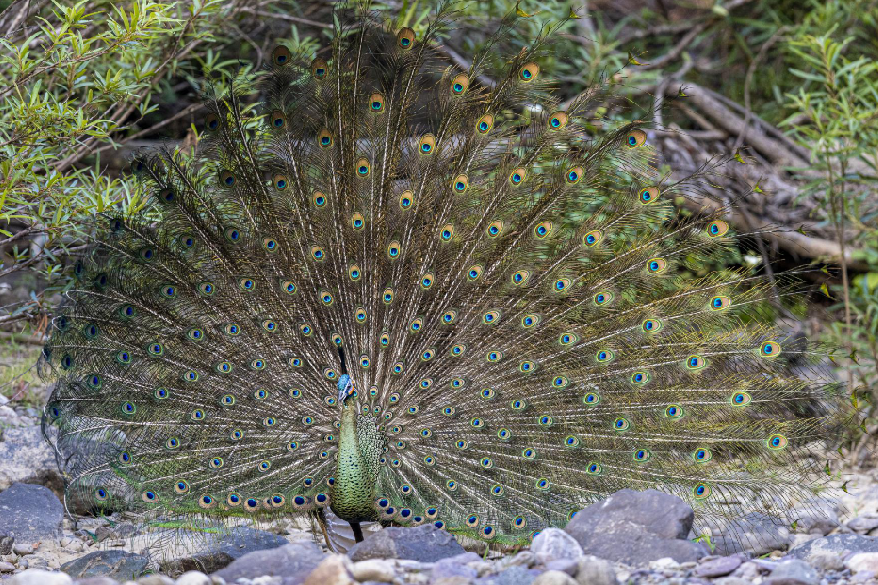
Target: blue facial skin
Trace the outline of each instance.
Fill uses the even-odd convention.
[[[344,404],[345,399],[353,394],[353,382],[348,374],[342,374],[339,378],[337,383],[338,393],[338,404]]]

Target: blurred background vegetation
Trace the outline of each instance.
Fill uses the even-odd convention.
[[[826,310],[809,312],[793,326],[840,348],[834,357],[841,377],[863,387],[861,407],[870,415],[878,382],[878,69],[878,0],[594,0],[567,2],[521,0],[518,23],[509,47],[524,46],[547,22],[557,22],[574,9],[581,17],[564,24],[542,69],[557,79],[562,99],[570,99],[604,76],[619,86],[621,95],[657,117],[650,137],[662,169],[685,176],[716,155],[738,156],[725,184],[717,185],[717,201],[741,197],[756,185],[756,192],[742,199],[730,220],[741,232],[769,224],[779,227],[728,259],[727,266],[746,262],[769,273],[805,265],[814,267],[801,277],[815,286],[810,303]],[[278,40],[314,53],[324,45],[332,22],[332,3],[285,0],[192,0],[164,3],[147,0],[0,0],[0,386],[4,395],[26,400],[34,380],[22,363],[35,359],[59,292],[69,285],[70,257],[87,242],[82,229],[91,215],[115,205],[135,214],[150,211],[145,197],[128,177],[127,161],[136,149],[168,144],[188,149],[198,144],[200,128],[199,86],[205,78],[220,87],[234,77],[256,75]],[[515,3],[510,0],[460,3],[460,22],[466,33],[452,32],[440,52],[450,64],[468,68],[467,58]],[[374,8],[392,14],[396,26],[420,26],[436,2],[375,2]],[[612,118],[617,108],[608,102],[605,113]]]

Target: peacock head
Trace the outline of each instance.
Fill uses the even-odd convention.
[[[339,378],[337,383],[338,393],[338,401],[339,405],[344,405],[345,401],[354,394],[354,385],[352,380],[348,374],[342,374]]]

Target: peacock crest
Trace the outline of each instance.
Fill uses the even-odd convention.
[[[92,247],[75,265],[76,284],[54,321],[44,360],[58,382],[45,411],[45,423],[57,427],[69,499],[95,509],[129,508],[146,512],[254,518],[331,510],[354,525],[367,520],[406,526],[427,523],[491,543],[524,544],[545,526],[564,526],[577,510],[622,488],[664,490],[692,503],[701,519],[729,513],[727,502],[738,502],[735,514],[764,509],[765,498],[790,502],[807,491],[822,464],[795,454],[830,435],[842,416],[834,402],[839,388],[817,369],[820,350],[764,323],[763,306],[777,295],[771,284],[745,270],[710,272],[711,262],[739,240],[719,211],[679,219],[672,201],[706,192],[720,161],[679,182],[657,173],[648,143],[649,122],[600,120],[596,106],[613,87],[601,85],[562,104],[538,66],[551,29],[492,71],[493,87],[477,81],[491,63],[488,53],[475,55],[468,70],[443,66],[434,49],[456,14],[444,4],[423,31],[391,30],[364,7],[316,58],[276,47],[263,79],[261,116],[253,118],[235,90],[206,97],[202,139],[195,160],[170,148],[137,156],[132,166],[150,194],[158,222],[110,213],[98,218]],[[514,24],[513,12],[487,45],[491,51]],[[814,367],[811,380],[794,374],[791,365]],[[597,137],[592,130],[596,123],[612,128]]]

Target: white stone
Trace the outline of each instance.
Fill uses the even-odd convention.
[[[3,585],[73,585],[73,581],[69,575],[59,572],[54,572],[38,569],[29,569],[15,575]]]
[[[157,574],[153,574],[142,577],[137,581],[138,585],[174,585],[174,579],[163,575]]]
[[[379,559],[372,559],[354,563],[352,567],[351,571],[355,579],[359,581],[380,581],[389,582],[393,581],[395,574],[393,563],[391,561]]]
[[[211,585],[210,578],[205,574],[199,571],[192,570],[185,573],[176,579],[175,585]]]
[[[305,580],[303,585],[357,585],[351,573],[352,561],[345,555],[335,554],[326,557],[312,572]]]
[[[648,565],[651,570],[657,570],[676,569],[680,567],[679,563],[672,558],[666,557],[653,561],[649,561]]]
[[[0,572],[5,573],[7,573],[12,572],[15,568],[15,566],[11,563],[4,561],[0,561]]]
[[[578,585],[577,582],[564,572],[555,570],[550,570],[541,574],[533,581],[532,585]]]
[[[553,560],[571,560],[575,561],[579,559],[583,556],[583,551],[581,545],[571,536],[561,529],[551,527],[543,530],[534,538],[530,548],[533,553],[544,563]]]
[[[25,555],[33,553],[35,549],[32,544],[17,543],[13,545],[13,552],[19,555]]]
[[[576,581],[581,585],[618,585],[617,576],[614,568],[610,562],[591,555],[587,555],[578,561],[578,570],[576,576]]]
[[[874,573],[878,573],[878,552],[861,552],[853,555],[844,563],[852,572],[856,573],[862,571],[873,571]]]

